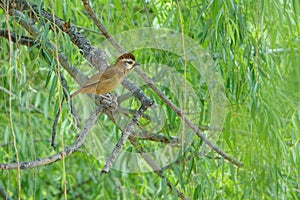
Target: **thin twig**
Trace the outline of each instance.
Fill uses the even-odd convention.
[[[10,131],[13,138],[13,144],[15,152],[16,158],[17,163],[16,164],[17,173],[18,191],[18,199],[20,199],[21,193],[21,175],[20,160],[19,151],[17,147],[17,141],[16,137],[15,130],[14,126],[12,112],[13,114],[12,107],[12,96],[10,96],[9,101],[9,123],[11,131]],[[9,13],[9,7],[7,6],[6,5],[4,10],[5,12],[5,20],[8,32],[9,48],[9,69],[12,69],[13,67],[13,47],[11,43],[12,41],[10,32]],[[12,93],[12,72],[9,72],[9,79],[10,93]]]
[[[111,167],[122,149],[127,139],[131,134],[133,131],[134,125],[135,127],[139,120],[143,115],[143,113],[153,104],[142,104],[140,108],[136,114],[134,116],[131,121],[127,126],[125,130],[126,131],[123,131],[122,135],[117,144],[106,163],[103,169],[102,168],[102,173],[108,173]]]
[[[83,3],[87,11],[95,23],[98,28],[99,28],[102,33],[112,44],[120,53],[125,53],[125,51],[114,39],[109,33],[106,29],[98,19],[92,9],[89,4],[89,0],[82,0]]]
[[[186,92],[187,84],[187,68],[186,64],[187,64],[186,52],[184,36],[184,27],[183,18],[180,5],[178,1],[178,0],[177,1],[177,6],[179,14],[180,23],[181,27],[181,43],[183,52],[184,68],[183,77],[184,75],[184,89],[183,94],[184,92],[183,98],[184,96],[183,103],[183,113],[182,111],[183,116],[181,117],[186,117],[186,106],[187,96]],[[185,137],[185,123],[183,123],[182,129],[181,140],[182,143],[181,144],[183,149]],[[182,154],[184,153],[182,150]]]
[[[15,94],[13,93],[9,90],[1,86],[0,85],[0,90],[6,93],[13,98],[15,97]]]
[[[8,200],[12,200],[12,197],[10,196],[9,195],[5,189],[1,187],[0,188],[0,197],[2,197],[2,199]]]
[[[64,97],[62,101],[63,103],[64,101],[64,99],[69,99],[69,87],[66,79],[62,72],[60,70],[60,80],[63,87],[63,91]],[[70,104],[71,112],[74,117],[76,121],[77,128],[81,129],[81,120],[78,114],[76,109],[73,104],[71,98],[69,102]]]
[[[137,144],[134,138],[130,136],[129,139],[129,140],[131,143],[136,149],[148,164],[154,171],[155,173],[161,177],[161,178],[166,180],[167,184],[171,190],[175,189],[177,194],[181,199],[185,200],[189,199],[180,191],[175,187],[173,185],[169,179],[163,174],[163,170],[160,169],[154,161],[149,155],[149,154],[145,152],[143,148],[139,145]]]
[[[60,107],[62,106],[59,107],[54,120],[53,122],[52,129],[51,145],[55,150],[56,148],[56,144],[55,140],[57,131],[57,127],[60,115],[61,110]],[[62,105],[63,100],[61,103]]]
[[[61,111],[62,105],[65,101],[63,100],[68,99],[70,98],[68,97],[69,91],[69,87],[67,81],[64,76],[62,72],[60,70],[60,80],[63,87],[63,93],[64,95],[59,107],[57,113],[53,122],[52,131],[52,136],[51,145],[54,149],[56,148],[56,144],[55,140],[57,127]],[[71,112],[74,117],[76,121],[76,124],[79,129],[81,128],[81,121],[76,109],[73,105],[72,100],[69,101],[70,104]]]
[[[132,138],[136,138],[140,140],[147,140],[151,141],[156,142],[167,144],[171,144],[173,146],[178,146],[179,144],[179,139],[176,137],[168,137],[164,135],[156,133],[151,133],[147,134],[144,134],[143,137],[137,137],[136,135],[132,135]]]

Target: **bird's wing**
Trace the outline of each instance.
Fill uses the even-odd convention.
[[[103,83],[106,83],[115,81],[115,79],[119,79],[122,75],[122,72],[118,71],[117,69],[117,71],[112,67],[108,67],[104,72],[100,74],[100,73],[95,74],[86,81],[83,87],[83,88],[87,88],[92,86],[99,85]]]
[[[117,71],[115,67],[111,67],[109,68],[103,72],[103,74],[101,76],[101,80],[102,80],[110,79],[114,77],[118,77],[120,76],[120,72],[118,69]]]
[[[110,79],[113,75],[113,71],[110,66],[110,68],[106,68],[108,69],[103,72],[104,73],[99,73],[95,74],[86,81],[83,87],[84,88],[92,86],[99,84],[100,84],[100,82],[107,80],[105,79]]]
[[[84,87],[88,87],[92,85],[97,84],[101,81],[100,80],[102,74],[98,73],[96,74],[95,74],[86,81],[83,87],[84,89]]]

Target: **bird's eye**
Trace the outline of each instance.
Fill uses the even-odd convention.
[[[127,61],[128,64],[132,65],[133,63],[133,61]]]

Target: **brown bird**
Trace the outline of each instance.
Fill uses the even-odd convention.
[[[94,75],[86,81],[82,88],[73,93],[70,97],[71,99],[75,96],[81,93],[91,93],[99,95],[111,92],[117,88],[117,87],[134,68],[135,66],[139,65],[136,61],[134,55],[130,53],[125,53],[118,58],[117,62],[113,65],[108,67],[103,73],[99,73]]]

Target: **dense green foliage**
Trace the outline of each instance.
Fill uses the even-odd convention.
[[[300,36],[300,2],[293,0],[272,1],[204,0],[179,1],[180,10],[176,1],[122,1],[95,1],[91,3],[93,8],[111,35],[136,28],[149,27],[169,28],[183,33],[196,41],[212,55],[218,73],[222,78],[228,103],[225,123],[218,144],[223,150],[244,163],[244,168],[238,168],[223,159],[212,159],[220,155],[211,152],[206,156],[200,156],[195,152],[200,152],[202,142],[196,136],[186,152],[186,160],[172,166],[164,172],[176,188],[192,199],[300,199],[300,69],[299,58]],[[52,124],[62,96],[62,88],[58,78],[55,60],[51,55],[44,55],[42,49],[48,44],[41,42],[42,48],[27,47],[14,43],[9,43],[7,39],[0,37],[0,63],[0,163],[15,163],[17,152],[21,161],[31,161],[56,153],[50,146]],[[104,164],[90,155],[88,150],[83,147],[82,152],[78,152],[64,160],[47,166],[28,170],[21,170],[21,199],[57,199],[64,198],[64,189],[66,180],[66,196],[71,199],[154,199],[177,198],[177,193],[168,188],[166,181],[153,172],[143,173],[128,173],[112,169],[109,175],[101,176],[100,171]],[[55,15],[65,20],[70,19],[95,46],[105,39],[87,15],[81,1],[48,1],[43,5],[47,11],[55,10]],[[50,29],[50,22],[43,27],[38,21],[37,26],[41,28],[40,41],[53,40],[61,52],[65,53],[72,62],[89,75],[93,73],[79,51],[63,33],[54,34]],[[205,126],[210,124],[209,95],[208,88],[200,76],[191,67],[186,76],[188,84],[199,98],[197,106],[203,106],[198,113],[198,125]],[[140,63],[158,63],[170,66],[184,78],[182,58],[169,52],[155,49],[139,49],[134,52]],[[76,138],[79,131],[75,126],[68,105],[64,104],[58,135],[58,146],[71,144]],[[161,131],[168,136],[177,135],[181,121],[146,85],[143,90],[157,102],[165,112],[166,121]],[[155,80],[162,91],[175,103],[181,107],[181,100],[184,90],[179,87],[172,91],[167,88],[178,81],[158,77],[156,69],[146,69],[146,73]],[[0,172],[0,185],[15,199],[18,195],[18,171]],[[102,134],[114,135],[116,142],[120,135],[120,130],[104,116],[100,116]],[[10,30],[22,35],[29,35],[13,17],[9,17]],[[62,70],[68,81],[72,92],[79,87],[68,73]],[[8,29],[4,11],[0,9],[0,29]],[[144,141],[140,144],[149,149],[165,145]],[[129,109],[137,109],[139,103],[132,100],[128,102]],[[12,131],[15,133],[18,153],[14,147]],[[128,142],[126,147],[127,151],[134,151]],[[136,79],[137,74],[131,74],[132,80]],[[35,0],[34,3],[40,5],[41,1]],[[147,124],[147,120],[142,119],[141,123]],[[91,109],[95,107],[91,101]],[[183,20],[181,25],[180,14]]]

